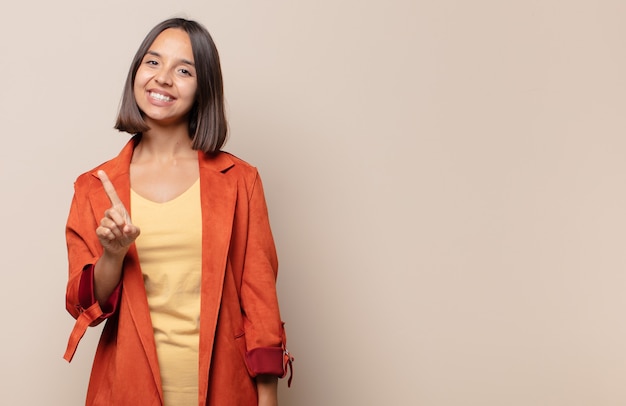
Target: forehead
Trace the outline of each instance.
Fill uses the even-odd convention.
[[[169,28],[160,33],[155,39],[149,48],[149,51],[154,51],[164,56],[181,57],[192,60],[193,52],[189,35],[184,30],[175,28]]]

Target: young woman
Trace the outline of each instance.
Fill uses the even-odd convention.
[[[66,308],[76,320],[64,358],[70,361],[85,330],[107,319],[93,363],[86,405],[277,405],[277,377],[283,377],[291,363],[276,295],[277,260],[261,181],[255,167],[221,150],[227,135],[219,54],[208,32],[198,22],[172,18],[154,27],[143,41],[130,67],[116,128],[134,135],[118,156],[77,178],[66,229],[69,263]]]

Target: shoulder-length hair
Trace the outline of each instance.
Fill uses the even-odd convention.
[[[137,71],[145,55],[158,35],[166,29],[175,28],[184,30],[190,37],[197,78],[197,87],[196,100],[189,114],[189,134],[192,141],[192,148],[207,153],[211,153],[219,151],[226,141],[228,129],[224,103],[223,81],[218,51],[208,31],[200,23],[180,18],[174,18],[163,21],[152,29],[143,40],[132,61],[125,85],[118,115],[114,128],[132,134],[142,133],[149,129],[137,104],[134,94],[134,83]]]

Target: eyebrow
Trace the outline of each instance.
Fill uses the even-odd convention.
[[[195,63],[186,59],[182,58],[184,59],[180,59],[180,62],[184,64],[189,65],[193,67],[195,67]],[[146,53],[160,58],[163,57],[158,52],[150,50],[149,49]]]

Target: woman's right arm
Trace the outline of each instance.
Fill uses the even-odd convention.
[[[100,222],[95,218],[89,196],[94,192],[90,185],[89,176],[78,179],[76,183],[66,229],[69,269],[69,276],[66,295],[66,309],[75,318],[97,301],[101,305],[104,314],[91,325],[96,325],[114,312],[117,302],[124,258],[131,244],[139,233],[139,229],[132,224],[111,183],[105,175],[99,174],[112,206],[105,211]]]
[[[139,229],[132,224],[126,210],[105,173],[100,171],[98,175],[112,206],[106,210],[99,224],[94,216],[93,208],[89,196],[94,193],[90,185],[90,175],[81,177],[77,180],[66,228],[66,238],[68,253],[69,275],[66,293],[66,310],[77,320],[70,335],[64,357],[67,361],[71,361],[78,345],[88,326],[96,326],[115,313],[121,290],[121,277],[124,258],[130,246],[139,234]]]

